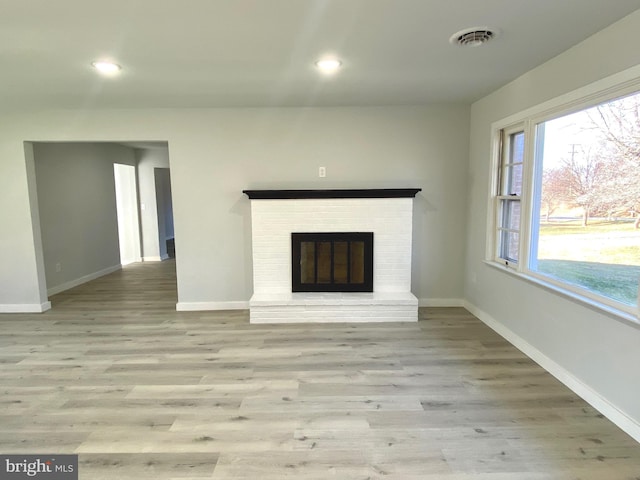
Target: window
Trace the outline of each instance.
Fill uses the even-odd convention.
[[[505,264],[518,263],[519,256],[521,203],[524,151],[524,131],[516,129],[516,131],[503,131],[501,139],[502,149],[499,185],[497,199],[497,218],[499,218],[497,236],[500,240],[497,255]]]
[[[637,312],[640,271],[640,91],[629,95],[603,97],[579,108],[556,109],[553,113],[523,118],[518,126],[496,129],[499,141],[496,175],[494,226],[494,261],[547,284],[608,306],[632,313]]]

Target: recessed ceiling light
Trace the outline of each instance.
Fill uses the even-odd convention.
[[[334,74],[342,65],[341,60],[330,58],[320,60],[315,63],[316,67],[322,72],[326,74]]]
[[[97,62],[92,62],[92,66],[101,73],[107,75],[112,75],[117,73],[121,70],[121,66],[112,62],[104,61],[95,61]]]
[[[449,40],[452,44],[461,46],[476,47],[486,43],[497,36],[497,31],[489,29],[488,27],[474,27],[462,30],[452,35]]]

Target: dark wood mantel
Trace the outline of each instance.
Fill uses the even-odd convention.
[[[423,189],[419,188],[398,188],[396,189],[319,189],[297,190],[242,190],[251,200],[261,199],[334,199],[357,198],[412,198]]]

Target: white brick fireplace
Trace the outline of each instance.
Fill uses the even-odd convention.
[[[378,322],[417,321],[418,300],[411,292],[411,258],[413,198],[420,189],[378,189],[374,190],[244,190],[251,200],[254,294],[250,301],[250,323],[339,322]],[[292,261],[291,234],[307,232],[373,232],[374,239],[373,260],[373,292],[292,292]]]

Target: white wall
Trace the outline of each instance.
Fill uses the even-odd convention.
[[[137,180],[136,167],[132,165],[126,165],[118,163],[114,165],[116,205],[120,258],[121,265],[126,265],[132,263],[142,261],[141,255],[140,234],[139,207],[137,188]]]
[[[157,202],[155,169],[160,168],[169,168],[169,157],[168,148],[164,147],[139,149],[135,151],[138,162],[138,171],[139,193],[141,210],[140,215],[143,259],[147,261],[160,261],[166,252],[166,248],[160,240],[159,211],[163,208],[158,206]]]
[[[114,173],[113,163],[135,164],[133,150],[116,145],[88,143],[35,143],[33,147],[35,163],[35,170],[47,290],[57,292],[74,285],[83,280],[120,266]]]
[[[640,50],[631,40],[640,30],[640,11],[630,16],[474,104],[471,113],[469,218],[468,222],[465,296],[472,310],[516,341],[566,381],[595,403],[602,402],[610,416],[639,433],[640,417],[640,328],[616,319],[484,264],[486,240],[487,205],[490,169],[491,123],[640,63]]]
[[[59,111],[17,114],[0,118],[0,197],[16,207],[9,211],[0,209],[0,222],[10,233],[2,241],[1,254],[7,267],[0,270],[0,304],[40,304],[45,301],[38,290],[34,234],[31,223],[23,141],[168,141],[169,148],[176,240],[179,302],[248,301],[252,293],[250,202],[240,191],[247,188],[421,187],[424,191],[417,197],[414,227],[413,293],[427,302],[462,298],[469,106],[438,105],[423,107],[238,109]],[[327,167],[327,178],[318,179],[318,166]]]
[[[2,227],[0,234],[0,258],[3,267],[0,271],[0,312],[9,311],[41,311],[49,306],[47,299],[42,253],[38,246],[40,239],[39,219],[37,215],[37,198],[35,187],[35,170],[32,145],[16,140],[9,142],[0,142],[0,201],[2,205],[0,209],[0,223]],[[0,117],[1,133],[8,119]],[[32,204],[35,208],[31,210]]]

